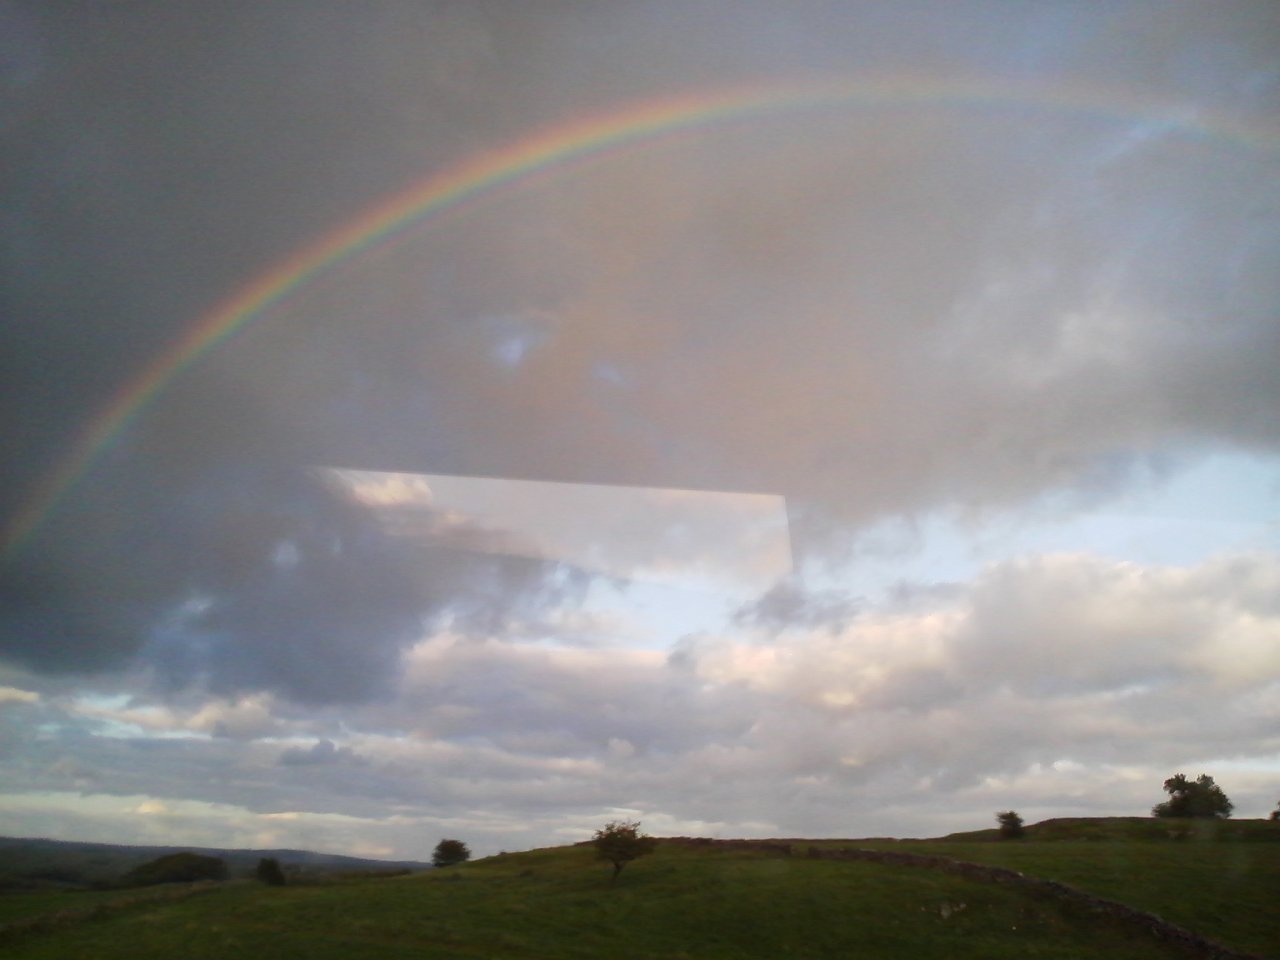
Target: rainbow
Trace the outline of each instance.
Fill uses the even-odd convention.
[[[8,559],[20,551],[65,495],[167,385],[220,344],[338,264],[382,244],[414,225],[505,186],[519,186],[538,174],[624,148],[646,144],[684,132],[793,111],[874,106],[958,108],[1014,107],[1044,109],[1112,121],[1141,122],[1180,136],[1235,144],[1253,150],[1276,151],[1280,142],[1277,132],[1254,123],[1214,117],[1210,122],[1158,104],[1115,96],[1114,91],[1023,87],[1020,91],[992,81],[921,80],[913,78],[875,81],[813,81],[780,85],[739,87],[637,102],[607,114],[557,125],[434,173],[310,244],[237,289],[198,318],[185,334],[122,386],[80,432],[64,454],[5,525],[0,542],[0,558]]]

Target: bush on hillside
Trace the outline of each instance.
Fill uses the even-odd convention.
[[[125,878],[126,883],[139,886],[207,880],[221,881],[227,879],[227,867],[223,859],[186,852],[182,852],[161,857],[143,864],[130,871]]]
[[[277,858],[261,858],[258,863],[255,872],[256,879],[265,884],[272,886],[284,886],[286,882],[286,877]]]
[[[1022,818],[1014,811],[997,812],[996,817],[999,823],[999,831],[1002,839],[1015,839],[1023,837],[1025,832]]]
[[[443,839],[437,844],[432,857],[432,864],[436,867],[447,867],[462,863],[470,859],[471,854],[466,844],[461,841],[453,839]]]

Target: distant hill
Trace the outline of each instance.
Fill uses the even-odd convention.
[[[1150,817],[1099,817],[1095,818],[1055,818],[1026,826],[1026,838],[1041,841],[1068,840],[1180,840],[1187,839],[1233,841],[1280,841],[1280,830],[1275,822],[1261,819],[1162,819]],[[936,840],[945,842],[1001,841],[997,827],[947,835]]]
[[[138,865],[165,855],[188,851],[225,860],[232,877],[251,873],[261,858],[272,857],[279,861],[287,872],[313,875],[346,872],[404,870],[417,871],[431,869],[431,864],[417,861],[387,861],[289,849],[239,849],[186,846],[137,846],[31,838],[0,837],[0,886],[80,886],[115,882]]]

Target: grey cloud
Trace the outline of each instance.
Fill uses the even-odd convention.
[[[780,581],[754,601],[740,607],[733,615],[734,623],[777,630],[792,628],[803,630],[824,628],[836,633],[845,627],[859,611],[859,601],[838,590],[808,591],[796,577]]]
[[[402,697],[342,711],[348,733],[281,750],[271,743],[222,740],[138,741],[92,735],[86,722],[66,716],[56,752],[37,740],[28,721],[10,738],[5,767],[34,789],[210,800],[261,812],[292,810],[380,818],[404,815],[463,818],[480,808],[495,822],[495,845],[618,808],[639,809],[677,825],[718,820],[727,831],[843,835],[940,832],[989,819],[992,795],[1054,814],[1145,812],[1170,769],[1211,756],[1267,756],[1278,746],[1270,705],[1270,668],[1247,660],[1275,656],[1275,559],[1236,556],[1185,570],[1136,567],[1082,558],[997,566],[972,584],[966,597],[901,615],[877,638],[869,611],[836,636],[824,628],[722,642],[709,637],[683,645],[683,664],[656,655],[438,638],[416,646]],[[1150,630],[1159,642],[1143,647],[1141,671],[1119,638]],[[19,703],[8,709],[57,719],[50,704]],[[1186,708],[1207,698],[1226,704],[1207,715]],[[1008,601],[1009,624],[993,621],[999,595]],[[936,812],[940,794],[947,796],[947,817]]]
[[[472,150],[471,133],[440,139],[431,132],[470,116],[486,81],[457,88],[458,73],[421,54],[421,39],[471,36],[467,49],[481,51],[491,32],[484,17],[428,10],[388,9],[386,22],[353,24],[332,5],[315,10],[311,29],[298,34],[287,11],[267,5],[244,17],[213,15],[180,4],[145,16],[120,8],[76,12],[6,3],[6,64],[18,71],[6,93],[4,123],[14,142],[3,231],[6,305],[3,425],[7,441],[24,456],[4,458],[1,509],[7,517],[22,506],[78,433],[215,301],[294,246],[452,152]],[[176,684],[207,675],[217,690],[272,688],[309,701],[362,698],[383,687],[406,637],[417,634],[423,609],[446,602],[443,589],[424,601],[418,577],[337,504],[323,504],[300,473],[331,448],[327,435],[368,435],[367,417],[353,417],[366,364],[396,354],[365,345],[335,382],[318,363],[326,354],[268,336],[182,376],[80,481],[17,556],[5,555],[0,573],[0,650],[8,659],[44,670],[89,673],[122,669],[144,655]],[[345,554],[305,553],[290,572],[268,562],[283,543],[335,535],[344,528]],[[389,42],[405,43],[407,76],[382,74]],[[399,415],[421,427],[420,402],[399,405]],[[413,92],[388,109],[386,96],[396,90]],[[252,381],[256,370],[270,371],[270,385]],[[388,384],[397,378],[383,366],[373,373]]]
[[[234,447],[246,421],[272,422],[263,443],[301,460],[465,473],[783,492],[809,539],[843,540],[850,525],[948,503],[1009,503],[1072,484],[1120,488],[1141,458],[1185,442],[1275,447],[1273,377],[1276,232],[1273,156],[1209,142],[1188,153],[1182,133],[1105,160],[1150,118],[1103,118],[1029,104],[1037,133],[1023,136],[1023,118],[962,108],[965,125],[919,111],[837,111],[709,132],[690,145],[655,148],[556,183],[554,196],[515,195],[368,263],[219,352],[208,368],[246,400],[232,408],[224,395],[172,432],[196,438],[178,453],[204,465],[220,456],[197,449],[211,428]],[[126,96],[127,120],[96,154],[66,130],[26,119],[43,151],[101,167],[67,181],[88,195],[78,208],[125,211],[101,233],[146,235],[149,278],[200,276],[207,291],[147,291],[157,302],[133,303],[119,288],[136,274],[85,245],[49,261],[93,268],[92,300],[116,306],[97,324],[22,343],[25,370],[55,367],[76,392],[58,425],[39,415],[41,455],[12,469],[37,470],[116,379],[101,369],[135,370],[171,329],[291,244],[349,213],[330,197],[377,196],[385,185],[514,135],[497,109],[510,70],[533,117],[572,114],[588,95],[610,104],[662,73],[645,55],[661,16],[595,10],[587,17],[529,16],[498,4],[469,11],[396,11],[390,23],[300,41],[269,6],[248,25],[218,18],[197,33],[180,9],[156,28],[181,42],[85,58],[104,90],[50,87],[41,94],[89,112],[116,87],[132,91],[123,61],[162,72],[181,51],[199,47],[200,72]],[[816,62],[846,63],[850,44],[875,64],[876,35],[930,42],[941,76],[976,54],[940,40],[967,17],[942,17],[934,32],[904,14],[865,10],[845,19],[820,6],[787,17],[784,32]],[[233,143],[237,123],[282,132],[278,117],[324,101],[296,139],[277,132],[263,146],[226,157],[232,194],[192,210],[126,173],[142,155],[164,184],[200,181],[206,137]],[[1052,15],[1002,21],[1003,51],[1039,51],[1054,75],[1094,48],[1047,40]],[[600,48],[570,39],[608,34],[635,20],[628,48],[609,59],[630,81],[569,89]],[[80,319],[90,313],[58,275],[19,283],[27,308]],[[1117,29],[1135,48],[1100,72],[1102,78],[1145,69],[1146,41],[1128,13],[1098,14],[1090,44]],[[243,229],[241,185],[296,177],[309,173]],[[752,25],[784,29],[775,13],[753,12],[735,26],[743,48],[717,43],[726,62],[759,65]],[[538,317],[537,343],[510,363],[493,358],[513,332],[493,317]],[[441,48],[469,50],[470,83],[419,54],[416,39],[439,33]],[[16,575],[29,596],[63,575],[55,544]],[[666,57],[693,71],[710,25],[662,41]],[[1242,64],[1220,63],[1224,77],[1262,59],[1255,29],[1204,23],[1214,37],[1238,29]],[[42,30],[66,38],[69,67],[82,25],[32,13]],[[134,42],[127,13],[94,24],[115,45]],[[1190,116],[1216,110],[1215,95],[1177,89]],[[272,43],[300,68],[282,88],[274,82]],[[214,272],[171,261],[179,251],[200,251]],[[317,140],[335,144],[332,163],[316,170]],[[160,124],[189,109],[204,133],[188,142],[194,123]],[[24,374],[29,410],[49,406]],[[45,196],[34,161],[24,195]],[[136,634],[139,618],[120,612],[119,635]],[[140,196],[97,196],[118,181]],[[356,138],[342,124],[353,115],[368,132]],[[377,48],[385,73],[358,54]],[[319,75],[336,61],[350,74]]]
[[[813,153],[755,142],[711,184],[687,186],[692,160],[677,153],[662,164],[625,163],[600,174],[602,184],[565,185],[566,196],[582,193],[581,247],[565,250],[586,280],[556,307],[563,319],[517,367],[496,377],[486,353],[456,330],[433,340],[426,368],[455,428],[474,439],[461,469],[559,479],[774,491],[787,495],[795,526],[811,540],[841,540],[852,526],[955,504],[977,509],[1016,504],[1049,492],[1078,489],[1095,498],[1110,496],[1187,445],[1275,450],[1277,437],[1267,412],[1280,401],[1264,360],[1276,352],[1272,271],[1254,271],[1240,284],[1237,264],[1275,263],[1276,226],[1249,226],[1259,203],[1274,205],[1270,157],[1254,156],[1244,178],[1228,156],[1222,169],[1178,168],[1179,144],[1163,144],[1156,152],[1178,171],[1163,184],[1097,202],[1064,186],[1089,175],[1087,149],[1065,150],[1066,132],[1011,160],[955,137],[938,146],[949,162],[946,197],[916,196],[938,176],[932,165],[884,168],[869,146],[843,144],[831,171]],[[857,118],[880,150],[913,138],[884,122]],[[806,247],[794,258],[740,249],[780,234]],[[795,192],[783,231],[759,197],[789,189]],[[866,189],[832,204],[827,193],[871,166]],[[1041,214],[1029,208],[1046,193],[1067,194]],[[1221,237],[1210,250],[1186,245],[1207,232]],[[618,371],[618,383],[592,375],[601,363]],[[610,197],[594,228],[589,204]],[[808,131],[818,144],[829,134],[817,121]]]
[[[728,697],[710,697],[700,692],[695,678],[667,671],[664,658],[656,653],[533,647],[493,640],[477,643],[440,638],[422,645],[411,655],[405,699],[393,709],[407,729],[451,740],[493,736],[501,743],[530,746],[529,738],[542,734],[568,756],[587,758],[605,754],[611,740],[624,740],[641,753],[670,756],[707,739],[733,738],[752,723],[749,705]]]
[[[995,567],[976,583],[898,593],[887,616],[789,582],[738,611],[739,643],[704,635],[641,667],[624,655],[580,659],[515,641],[585,595],[584,572],[484,553],[476,530],[433,541],[394,536],[306,472],[314,465],[759,492],[786,496],[799,555],[848,551],[879,521],[955,508],[976,515],[1053,498],[1101,501],[1217,450],[1279,451],[1280,261],[1274,3],[1234,4],[1229,12],[1138,2],[1081,11],[1079,4],[803,4],[742,9],[683,3],[527,5],[487,0],[473,4],[393,4],[367,18],[319,1],[300,30],[293,7],[0,4],[0,124],[6,132],[6,202],[0,214],[0,431],[0,510],[8,519],[45,483],[78,435],[214,306],[297,250],[425,176],[575,118],[615,114],[627,103],[826,73],[959,90],[976,76],[1016,91],[1011,101],[877,103],[763,114],[593,156],[409,229],[302,288],[182,372],[115,438],[22,549],[0,557],[0,657],[44,691],[94,690],[199,710],[199,699],[271,691],[292,735],[326,739],[369,760],[352,783],[339,762],[282,765],[270,718],[208,719],[214,738],[144,744],[110,736],[49,704],[6,706],[5,773],[31,789],[211,799],[260,811],[302,808],[381,816],[422,805],[459,819],[499,795],[503,817],[536,808],[547,830],[629,803],[689,821],[896,832],[890,806],[936,826],[938,790],[990,817],[988,776],[1048,806],[1024,770],[1066,759],[1100,766],[1091,783],[1125,783],[1106,765],[1276,753],[1266,688],[1277,591],[1269,561],[1246,557],[1180,574],[1064,559]],[[406,743],[347,744],[338,715],[358,731],[395,731]],[[1206,699],[1230,704],[1206,716],[1181,707]]]
[[[968,619],[958,638],[967,663],[987,665],[988,677],[1001,677],[1027,694],[1052,696],[1055,691],[1120,691],[1130,687],[1180,685],[1193,677],[1215,685],[1248,687],[1268,680],[1275,655],[1268,651],[1266,636],[1277,628],[1274,601],[1263,584],[1276,585],[1275,559],[1261,555],[1213,560],[1191,571],[1108,564],[1086,557],[1051,558],[1005,565],[989,572],[974,587]]]
[[[901,580],[891,585],[888,591],[888,599],[894,606],[906,609],[919,608],[927,608],[946,604],[960,600],[966,592],[966,585],[955,582],[932,582],[924,583]]]
[[[46,671],[80,673],[123,668],[141,656],[177,685],[206,675],[218,691],[275,687],[304,700],[368,696],[394,666],[395,651],[418,632],[424,599],[400,558],[384,547],[358,515],[327,498],[295,470],[225,464],[208,478],[186,483],[157,472],[154,461],[132,461],[151,481],[135,493],[122,486],[130,477],[113,477],[113,486],[95,488],[113,501],[111,512],[62,519],[65,535],[42,560],[57,563],[58,574],[42,583],[31,582],[37,566],[25,564],[4,581],[5,595],[24,616],[5,620],[4,651],[22,663]],[[37,646],[27,641],[35,631],[48,639]]]
[[[456,540],[407,540],[384,533],[377,518],[340,499],[301,468],[224,461],[209,465],[209,475],[193,478],[166,466],[167,446],[158,457],[144,450],[91,489],[103,512],[82,507],[62,515],[45,550],[13,567],[3,584],[7,615],[0,631],[0,648],[16,661],[39,671],[78,674],[146,667],[173,693],[195,682],[220,695],[271,689],[304,703],[355,702],[388,692],[395,681],[400,655],[436,619],[481,633],[500,630],[513,611],[548,595],[565,596],[581,588],[582,579],[556,566],[456,549]],[[119,517],[129,516],[136,525],[123,529]]]
[[[200,718],[210,725],[210,733],[215,737],[250,740],[268,736],[280,732],[281,724],[264,709],[253,704],[246,705],[242,704],[222,709],[215,708]]]
[[[347,748],[339,748],[329,739],[320,739],[308,748],[289,748],[281,753],[279,760],[280,766],[306,766],[326,764],[358,764],[364,762],[356,752]]]

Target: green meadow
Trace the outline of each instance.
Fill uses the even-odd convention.
[[[1238,950],[1280,958],[1280,823],[1269,821],[1164,821],[1143,818],[1054,820],[1029,827],[1024,841],[999,841],[994,830],[931,841],[861,841],[856,846],[937,855],[1010,868],[1035,877],[1056,880],[1096,896],[1124,903]]]
[[[0,949],[7,957],[69,960],[256,957],[360,960],[364,958],[720,958],[835,957],[884,958],[1161,958],[1183,955],[1142,929],[1105,919],[1064,901],[922,867],[810,859],[801,840],[790,858],[749,850],[667,845],[628,866],[615,886],[588,846],[554,848],[499,856],[424,874],[271,888],[238,880],[181,899],[129,899],[129,892],[6,895],[9,910],[24,897],[32,915],[65,914],[32,931],[6,933]],[[1118,827],[1095,839],[1083,839],[1085,827],[1051,838],[1034,826],[1025,840],[996,842],[979,833],[935,841],[814,841],[820,847],[875,846],[990,863],[1057,880],[1153,913],[1236,950],[1280,957],[1280,923],[1273,908],[1280,890],[1280,825],[1257,822],[1248,838],[1213,836],[1173,840],[1162,834],[1127,835]],[[79,903],[100,907],[75,914]]]

